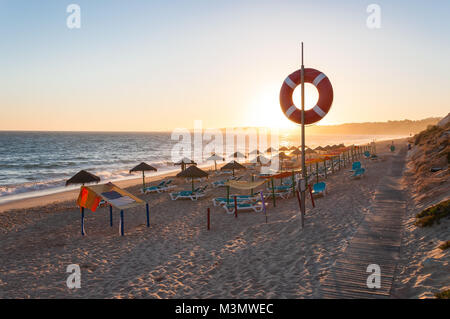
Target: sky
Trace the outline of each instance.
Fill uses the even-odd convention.
[[[448,114],[450,107],[450,1],[377,1],[285,1],[217,0],[213,1],[87,0],[54,1],[0,0],[0,130],[127,131],[157,131],[194,127],[194,120],[201,120],[204,128],[243,126],[296,127],[282,113],[279,104],[279,92],[285,77],[300,67],[300,42],[305,44],[305,67],[315,68],[325,73],[333,85],[334,101],[330,111],[318,125],[410,119],[415,120]],[[81,28],[69,29],[66,24],[68,4],[77,3],[81,9]],[[381,10],[380,28],[370,29],[366,23],[368,16],[367,5],[377,3]],[[307,86],[306,107],[313,107],[317,99],[316,88]],[[300,106],[300,94],[295,90],[294,101]]]

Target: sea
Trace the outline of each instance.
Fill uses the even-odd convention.
[[[139,132],[135,133],[111,132],[37,132],[1,131],[0,136],[0,204],[12,201],[70,190],[80,186],[73,186],[65,187],[65,181],[82,169],[90,172],[100,177],[102,182],[123,180],[141,177],[129,173],[130,169],[141,162],[145,162],[157,168],[158,172],[146,173],[147,176],[163,174],[179,170],[179,166],[174,166],[172,154],[175,146],[181,144],[190,145],[193,150],[194,137],[180,142],[179,136],[173,137],[171,132]],[[306,137],[306,143],[309,147],[324,146],[328,144],[364,144],[375,141],[399,138],[404,136],[370,135],[312,135]],[[293,134],[279,134],[277,137],[280,145],[288,146],[292,145],[299,146],[300,142],[300,137]],[[200,165],[214,164],[202,160],[198,161],[198,156],[196,162]],[[225,145],[224,150],[230,151],[229,147]]]

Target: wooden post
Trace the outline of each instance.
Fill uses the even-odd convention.
[[[81,235],[84,236],[85,236],[84,223],[84,207],[79,208],[81,209]]]
[[[333,175],[334,173],[334,161],[335,157],[333,157],[331,158],[332,170]]]
[[[316,163],[316,181],[318,184],[319,180],[319,165],[317,161]]]
[[[207,211],[207,229],[209,232],[210,228],[210,209],[208,206]]]
[[[300,196],[299,191],[296,191],[296,194],[300,210],[301,212],[302,210],[301,200]]]
[[[268,221],[268,219],[266,209],[265,202],[264,198],[263,193],[264,192],[260,191],[260,194],[263,207],[266,220],[266,224]]]
[[[122,209],[120,212],[120,235],[123,236],[124,236],[124,214]]]
[[[113,216],[112,209],[112,205],[109,205],[110,215],[110,227],[114,226],[113,225]]]
[[[149,205],[147,201],[146,206],[146,211],[147,223],[147,227],[151,226],[150,225],[149,212]]]
[[[313,208],[315,208],[315,204],[312,192],[311,186],[309,184],[308,186],[310,195],[312,203]]]
[[[274,182],[273,178],[271,178],[272,190],[273,204],[275,208],[276,206],[275,193],[274,186]]]
[[[324,160],[324,170],[325,174],[324,172],[325,176],[325,179],[327,179],[327,170],[326,161],[326,157]]]

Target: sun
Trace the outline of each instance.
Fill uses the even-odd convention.
[[[254,126],[274,128],[295,128],[299,125],[291,121],[283,114],[279,102],[279,92],[280,88],[279,85],[273,85],[260,91],[249,104],[247,117],[249,120],[249,125]],[[306,83],[305,86],[305,110],[308,110],[316,105],[318,98],[318,91],[312,84]],[[293,98],[294,103],[300,108],[301,102],[301,89],[299,85],[294,91]]]

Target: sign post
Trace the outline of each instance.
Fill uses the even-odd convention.
[[[306,177],[305,152],[305,101],[304,78],[304,74],[303,51],[303,41],[301,44],[301,138],[302,160],[302,177],[304,181],[306,186],[307,182]],[[301,218],[302,228],[304,228],[305,202],[305,189],[301,189]]]

